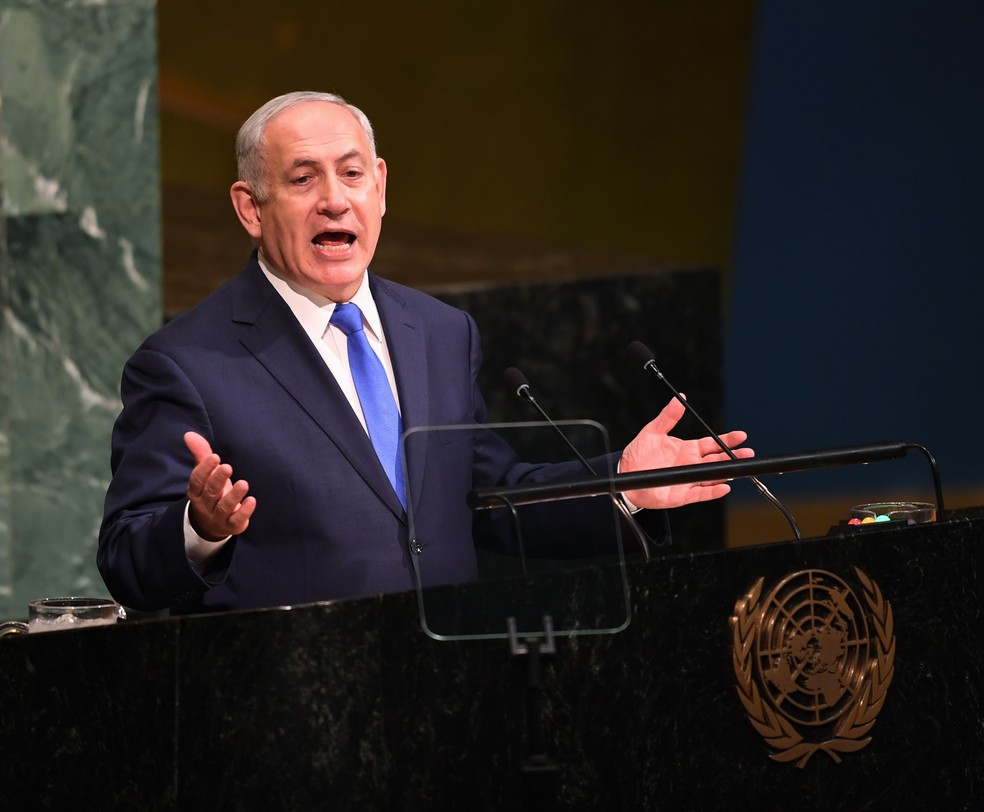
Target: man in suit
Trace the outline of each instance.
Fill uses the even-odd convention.
[[[385,213],[386,163],[377,155],[371,125],[362,112],[330,94],[294,93],[269,101],[244,124],[237,139],[239,178],[230,189],[233,207],[257,248],[243,272],[147,340],[127,362],[122,381],[123,410],[114,429],[110,486],[99,540],[98,565],[111,594],[130,608],[181,612],[228,610],[370,595],[413,588],[407,512],[417,517],[413,534],[424,543],[428,577],[436,584],[473,579],[476,569],[466,493],[474,487],[581,475],[578,466],[522,464],[504,441],[487,432],[430,433],[408,451],[405,471],[396,445],[379,440],[391,429],[376,431],[376,407],[364,390],[356,337],[336,320],[351,302],[375,368],[377,391],[396,428],[484,423],[487,412],[476,382],[481,359],[479,335],[471,317],[418,291],[382,279],[368,272]],[[673,400],[620,454],[621,472],[725,459],[712,438],[684,442],[669,435],[684,409]],[[635,508],[665,508],[725,495],[725,483],[703,483],[628,493]],[[742,458],[751,455],[741,431],[723,436]]]

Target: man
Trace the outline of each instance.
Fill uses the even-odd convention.
[[[238,609],[368,595],[413,588],[405,499],[419,518],[414,534],[426,542],[427,574],[437,582],[459,582],[474,577],[476,568],[466,494],[472,487],[581,475],[577,466],[521,464],[506,444],[487,433],[432,434],[395,467],[396,450],[377,450],[376,409],[362,389],[363,362],[373,366],[391,417],[404,428],[486,422],[485,406],[476,383],[481,357],[477,327],[468,315],[419,292],[368,273],[385,212],[386,164],[376,153],[371,125],[362,113],[335,95],[296,92],[267,102],[243,126],[237,139],[239,178],[230,190],[234,209],[257,249],[242,273],[147,340],[125,366],[122,385],[124,408],[113,431],[112,476],[98,550],[98,566],[112,594],[127,607],[183,612]],[[674,401],[625,448],[619,463],[622,472],[724,459],[712,438],[684,442],[668,435],[684,411]],[[730,489],[722,482],[630,492],[636,508],[664,508],[722,496]],[[334,320],[352,303],[366,343]],[[741,431],[723,435],[733,448],[746,441]],[[356,359],[362,345],[373,351]]]

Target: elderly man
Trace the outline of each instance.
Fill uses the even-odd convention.
[[[417,534],[427,539],[428,576],[438,582],[465,582],[477,573],[466,494],[472,487],[581,475],[577,466],[522,464],[504,442],[489,433],[434,435],[401,460],[399,436],[407,428],[485,422],[487,412],[476,382],[481,359],[478,331],[470,316],[415,290],[384,280],[369,272],[385,211],[386,163],[377,155],[371,125],[363,113],[332,94],[294,93],[271,100],[246,121],[237,138],[239,178],[231,189],[232,206],[257,248],[243,272],[147,340],[127,363],[122,380],[123,410],[114,429],[111,480],[100,537],[98,564],[112,595],[131,608],[182,612],[227,610],[369,595],[413,588],[406,500],[421,518]],[[621,472],[724,459],[713,439],[683,441],[668,435],[684,410],[673,400],[620,454]],[[664,508],[720,497],[730,489],[721,482],[631,492],[628,497],[636,508]],[[746,440],[743,432],[730,432],[723,440],[736,449]]]

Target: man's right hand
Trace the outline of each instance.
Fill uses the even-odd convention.
[[[209,442],[196,432],[188,432],[183,435],[185,444],[194,457],[196,464],[189,478],[187,493],[190,502],[189,517],[193,529],[205,540],[218,541],[245,531],[256,506],[256,498],[247,495],[249,484],[243,480],[232,483],[232,465],[223,463],[217,454],[213,453]]]

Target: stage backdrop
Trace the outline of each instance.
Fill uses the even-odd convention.
[[[897,439],[925,444],[937,455],[951,504],[979,503],[984,492],[984,437],[979,430],[984,356],[979,310],[984,294],[984,245],[979,224],[984,220],[984,110],[978,100],[984,72],[984,5],[976,0],[887,2],[839,0],[818,4],[760,0],[733,266],[729,338],[726,357],[726,411],[729,421],[749,430],[759,453],[781,453],[808,448]],[[932,492],[923,465],[913,464],[788,477],[774,483],[776,495],[802,497],[848,490],[845,499],[881,492],[928,497]],[[741,498],[759,498],[747,488]]]

